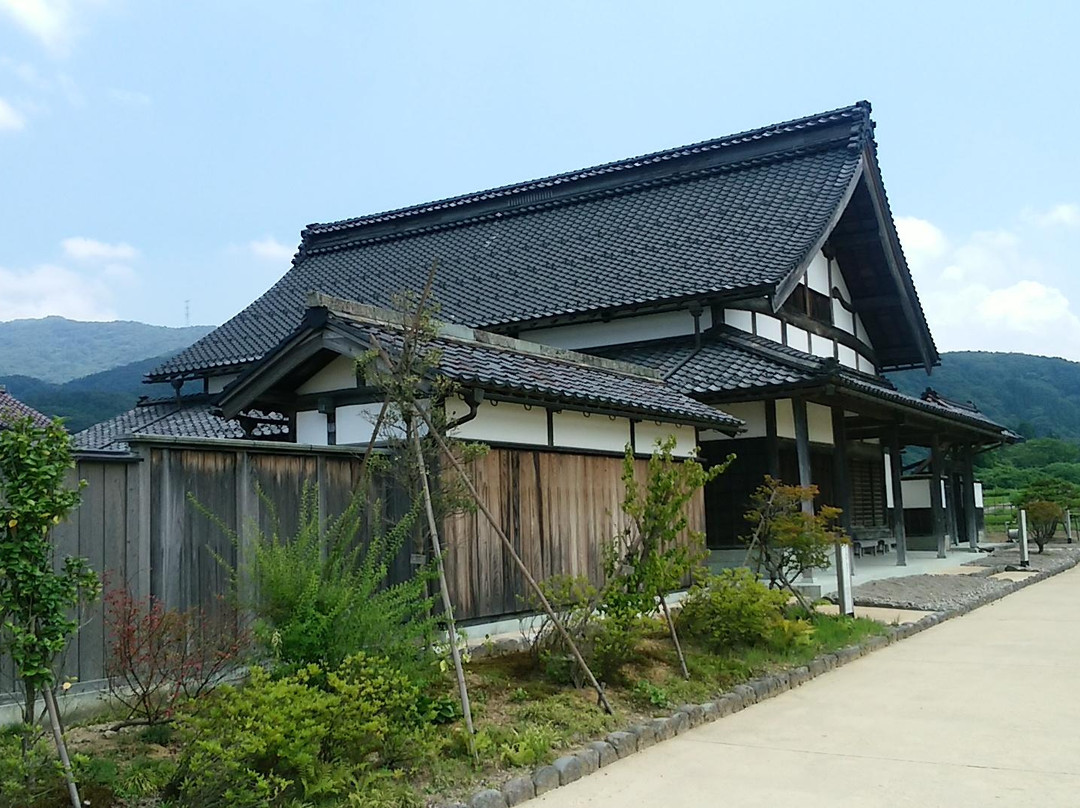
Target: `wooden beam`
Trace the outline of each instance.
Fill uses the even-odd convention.
[[[902,448],[899,438],[899,430],[893,430],[889,442],[890,468],[891,485],[893,494],[893,530],[896,543],[897,566],[906,566],[906,530],[904,522],[904,514],[902,488]]]
[[[931,471],[930,488],[930,495],[932,518],[932,530],[937,542],[937,558],[945,558],[947,554],[946,537],[946,517],[942,493],[943,460],[940,437],[935,433],[931,439],[931,446],[930,467]]]

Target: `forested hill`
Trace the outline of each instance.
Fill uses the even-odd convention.
[[[1080,363],[1055,358],[1009,353],[977,352],[951,352],[942,354],[942,364],[928,377],[923,370],[889,374],[892,380],[903,392],[918,395],[929,386],[948,398],[974,402],[988,417],[1014,429],[1027,437],[1054,437],[1080,443]]]
[[[53,316],[44,318],[0,322],[0,376],[23,376],[47,382],[62,383],[148,358],[173,354],[193,343],[211,330],[213,326],[193,326],[182,328],[172,328],[129,321],[101,322],[81,322]]]

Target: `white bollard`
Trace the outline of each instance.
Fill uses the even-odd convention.
[[[836,565],[838,605],[840,614],[854,617],[854,607],[852,585],[853,565],[851,544],[838,544],[836,548],[835,561]]]
[[[1023,568],[1028,568],[1030,564],[1029,560],[1028,537],[1027,514],[1026,509],[1020,509],[1020,566]]]

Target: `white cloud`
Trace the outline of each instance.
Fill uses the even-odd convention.
[[[25,118],[6,101],[0,97],[0,131],[15,131],[22,130],[25,126]]]
[[[1080,227],[1080,205],[1069,203],[1063,203],[1055,206],[1045,211],[1029,211],[1025,213],[1025,218],[1043,227],[1065,227],[1069,228]]]
[[[68,0],[0,0],[0,10],[4,11],[20,26],[36,38],[49,50],[55,53],[62,53],[66,50],[73,35],[73,3]]]
[[[0,268],[0,320],[34,318],[57,315],[79,320],[111,320],[116,318],[112,305],[114,295],[112,286],[100,277],[83,275],[60,266],[45,264],[26,270]]]
[[[930,222],[912,217],[897,218],[898,232],[931,329],[940,351],[973,350],[1009,351],[1056,356],[1080,360],[1080,320],[1066,290],[1071,276],[1033,247],[1043,240],[1025,238],[1025,229],[981,231],[959,240],[951,239]],[[1034,222],[1026,213],[1020,220]]]
[[[295,253],[295,248],[283,244],[269,236],[261,240],[250,241],[248,247],[252,254],[259,258],[276,262],[282,262],[291,261]]]
[[[92,239],[80,237],[72,237],[62,240],[63,250],[67,256],[76,260],[88,262],[127,261],[137,258],[139,254],[137,249],[126,243],[110,244]]]

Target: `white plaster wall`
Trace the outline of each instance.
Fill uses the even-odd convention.
[[[834,355],[834,344],[833,340],[814,334],[810,334],[811,346],[811,353],[816,356],[827,358],[832,358]]]
[[[858,357],[854,349],[842,344],[837,344],[837,354],[839,362],[843,365],[850,368],[858,369]]]
[[[844,301],[851,304],[851,296],[845,280],[837,262],[835,260],[831,262],[831,275],[832,285],[839,290]]]
[[[374,428],[374,424],[382,407],[382,402],[377,403],[346,405],[337,407],[335,411],[336,441],[337,445],[362,444],[366,445],[370,440]]]
[[[230,375],[216,376],[210,377],[207,381],[207,391],[210,395],[222,392],[226,386],[236,379],[239,374],[232,374]]]
[[[778,318],[766,314],[758,313],[756,316],[756,326],[758,335],[777,343],[782,343],[783,339],[782,324]]]
[[[807,269],[806,275],[807,285],[812,289],[828,296],[830,294],[829,279],[828,262],[824,255],[819,251],[812,260]]]
[[[547,411],[542,407],[534,407],[527,409],[522,405],[503,402],[496,403],[485,400],[480,403],[476,417],[451,431],[452,437],[467,440],[474,440],[492,443],[515,443],[542,446],[548,446]],[[468,413],[468,406],[458,398],[447,402],[448,419],[456,419]]]
[[[810,334],[805,330],[792,325],[788,323],[787,330],[788,345],[798,350],[809,353],[810,349]]]
[[[687,457],[695,454],[697,447],[695,428],[688,426],[665,423],[659,423],[652,421],[641,421],[634,425],[636,453],[650,455],[658,440],[663,441],[671,435],[675,435],[676,443],[673,454],[677,456]]]
[[[807,417],[809,438],[811,442],[832,445],[833,441],[832,414],[830,407],[808,402],[807,407]]]
[[[328,445],[327,426],[327,416],[317,411],[301,411],[296,413],[296,440],[297,444]]]
[[[611,419],[606,415],[593,414],[587,417],[585,413],[570,411],[553,413],[554,445],[560,447],[589,449],[622,453],[630,439],[629,420],[624,418]]]
[[[889,451],[886,449],[883,453],[883,457],[885,477],[886,507],[890,509],[894,508],[894,502],[891,477],[891,464]]]
[[[735,328],[749,333],[753,333],[753,318],[751,312],[739,309],[724,309],[724,316],[725,324]]]
[[[905,509],[927,509],[931,508],[930,479],[908,479],[901,482]]]
[[[338,356],[325,367],[313,375],[296,390],[300,394],[312,394],[349,389],[354,389],[356,385],[356,362],[352,357]]]
[[[622,318],[604,322],[586,323],[523,331],[519,334],[520,339],[561,348],[576,349],[657,339],[694,333],[694,318],[687,310]],[[704,330],[712,326],[711,312],[707,309],[700,315],[700,328]]]
[[[780,399],[776,401],[777,437],[795,439],[795,434],[792,401],[788,399]]]
[[[871,361],[860,354],[857,358],[857,369],[863,373],[872,374],[876,374],[876,369]]]
[[[740,434],[735,438],[758,438],[766,436],[765,401],[749,402],[725,403],[720,407],[723,411],[746,422],[746,431]],[[708,439],[731,439],[727,434],[714,430],[708,430]]]
[[[831,302],[833,319],[834,326],[848,333],[855,334],[855,328],[854,315],[843,306],[840,301],[834,298]]]
[[[984,508],[983,491],[983,486],[981,482],[976,481],[974,484],[974,499],[976,508]]]

